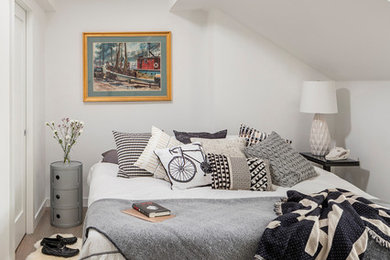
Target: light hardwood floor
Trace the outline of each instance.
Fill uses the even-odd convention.
[[[16,251],[15,260],[24,260],[30,253],[34,251],[34,243],[44,237],[47,237],[59,233],[68,234],[72,234],[78,237],[82,237],[82,225],[70,228],[58,228],[50,225],[50,208],[45,208],[45,211],[33,234],[25,235],[25,236]],[[83,208],[83,216],[84,218],[87,208]]]

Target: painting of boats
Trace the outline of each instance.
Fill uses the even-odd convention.
[[[114,37],[110,34],[109,37],[92,37],[90,42],[85,42],[84,51],[85,59],[87,59],[84,70],[89,74],[85,77],[84,96],[84,100],[86,95],[91,98],[85,101],[127,101],[150,100],[166,100],[170,99],[170,39],[166,39],[167,37],[166,33],[162,37],[159,35],[146,36],[135,33],[126,37],[122,35]]]

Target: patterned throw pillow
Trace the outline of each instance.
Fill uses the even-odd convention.
[[[269,162],[268,160],[264,160],[257,158],[253,157],[251,158],[247,158],[247,162],[251,176],[251,190],[256,191],[267,191],[272,189],[272,184],[269,166]]]
[[[254,128],[252,128],[243,124],[241,124],[239,132],[239,136],[245,138],[247,147],[253,145],[266,139],[267,137],[267,133],[260,131]]]
[[[163,165],[172,185],[172,189],[185,189],[210,185],[211,183],[211,175],[205,172],[208,168],[208,164],[206,162],[206,158],[200,143],[193,143],[174,147],[162,149],[156,149],[155,153],[159,158],[162,164]]]
[[[211,139],[195,138],[191,138],[192,143],[193,142],[200,142],[205,152],[208,153],[223,154],[228,156],[237,157],[245,157],[244,151],[245,147],[245,139],[237,136],[228,136],[227,138],[223,139]]]
[[[212,188],[215,189],[242,190],[265,191],[271,191],[272,185],[268,163],[261,159],[255,158],[230,157],[220,154],[209,154],[207,156],[207,160],[210,166],[212,174]]]
[[[229,162],[228,157],[224,155],[220,154],[216,154],[208,153],[207,156],[207,160],[210,166],[212,174],[212,188],[215,189],[229,189],[231,188],[231,184]]]
[[[196,138],[215,139],[221,139],[226,138],[227,132],[227,130],[222,130],[218,132],[214,133],[200,132],[181,132],[174,130],[173,131],[177,140],[185,144],[187,144],[191,143],[190,137],[191,138]]]
[[[154,174],[154,178],[163,179],[169,182],[169,179],[165,172],[164,168],[161,164],[157,156],[155,155],[154,150],[159,149],[168,148],[181,145],[183,144],[174,138],[165,133],[161,130],[153,126],[152,129],[152,136],[146,146],[144,150],[137,160],[134,165],[138,167]]]
[[[128,178],[132,176],[151,176],[152,174],[146,170],[138,167],[134,165],[134,164],[140,156],[144,150],[151,136],[151,133],[125,133],[113,131],[114,139],[117,147],[117,151],[119,171],[117,176],[120,177]]]
[[[263,141],[244,150],[247,157],[254,157],[265,158],[270,161],[271,175],[273,183],[280,186],[291,187],[304,180],[317,176],[317,174],[311,164],[288,144],[277,133],[273,132]]]
[[[245,138],[247,147],[254,145],[264,140],[268,137],[268,134],[265,132],[260,131],[254,128],[252,128],[243,124],[241,124],[239,132],[239,136]],[[292,142],[292,141],[287,139],[284,139],[286,143],[290,144],[291,146]]]

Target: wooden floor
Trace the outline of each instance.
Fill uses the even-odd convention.
[[[45,208],[45,211],[33,234],[25,235],[25,236],[16,251],[16,255],[15,260],[24,260],[29,254],[35,250],[34,245],[35,242],[45,237],[51,236],[51,235],[59,233],[68,234],[72,234],[78,237],[82,237],[82,224],[76,227],[68,228],[58,228],[50,225],[50,208]],[[83,212],[83,216],[85,216],[86,208],[84,208]]]

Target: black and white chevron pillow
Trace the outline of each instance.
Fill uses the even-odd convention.
[[[132,176],[152,176],[153,174],[149,172],[134,165],[144,150],[148,142],[151,137],[151,133],[126,133],[114,131],[113,132],[114,139],[117,147],[118,161],[119,171],[117,177],[129,178]]]
[[[267,191],[271,190],[271,185],[272,185],[271,181],[270,170],[268,166],[270,164],[266,161],[258,158],[252,157],[251,158],[247,158],[247,162],[251,176],[251,186],[250,190],[257,191]]]

